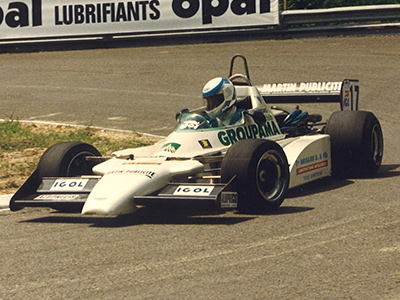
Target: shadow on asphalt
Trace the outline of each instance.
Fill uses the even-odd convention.
[[[376,177],[379,178],[389,178],[396,177],[400,176],[400,170],[394,171],[399,168],[400,168],[400,164],[393,164],[389,165],[382,165]]]
[[[353,179],[364,179],[364,180],[384,178],[391,178],[400,176],[400,171],[394,171],[400,167],[400,164],[393,164],[391,165],[382,165],[376,175],[372,177],[365,177],[343,178],[337,178],[327,177],[320,180],[314,181],[304,185],[289,190],[286,198],[291,198],[302,197],[317,194],[334,190],[341,188],[354,183]]]
[[[297,187],[296,187],[288,191],[286,199],[293,198],[302,197],[306,196],[313,195],[338,189],[354,183],[355,182],[347,179],[336,179],[328,177]]]
[[[313,207],[291,206],[285,206],[283,205],[274,211],[269,211],[247,214],[243,214],[238,212],[228,213],[222,210],[198,207],[182,206],[164,203],[164,204],[144,206],[139,208],[136,213],[122,216],[91,216],[76,214],[69,214],[57,212],[51,212],[51,216],[47,216],[35,219],[23,221],[35,223],[86,224],[96,227],[115,228],[148,224],[163,225],[234,225],[254,219],[260,216],[268,216],[301,213],[314,209]],[[303,197],[309,195],[316,194],[340,188],[355,182],[348,180],[340,180],[329,178],[325,178],[288,191],[287,198]]]
[[[305,212],[314,209],[309,207],[299,207],[283,206],[275,211],[269,212],[263,212],[255,214],[240,214],[236,212],[232,213],[227,213],[221,210],[213,211],[204,210],[200,211],[195,211],[192,209],[172,208],[140,207],[136,213],[127,215],[113,217],[95,216],[89,216],[73,214],[69,214],[54,212],[49,216],[23,221],[22,222],[34,223],[75,224],[89,224],[93,227],[98,227],[113,228],[142,225],[146,224],[161,225],[234,225],[254,219],[260,216],[273,215],[281,215]]]
[[[250,217],[251,216],[224,216],[226,215],[217,216],[209,214],[207,215],[195,215],[189,212],[182,211],[162,211],[141,207],[135,214],[123,215],[114,217],[110,216],[106,217],[102,216],[88,216],[72,214],[68,215],[54,212],[52,216],[48,216],[31,220],[23,221],[26,222],[48,223],[89,224],[93,227],[97,227],[114,228],[149,224],[158,225],[232,225],[247,221],[255,218],[254,216]]]
[[[181,206],[166,204],[154,205],[140,207],[136,213],[128,215],[112,217],[96,216],[89,216],[77,214],[68,214],[56,212],[52,212],[50,216],[24,221],[23,222],[41,223],[80,224],[89,224],[93,227],[97,227],[114,228],[148,224],[163,225],[234,225],[254,219],[260,216],[267,216],[291,214],[306,212],[315,209],[311,207],[306,207],[282,206],[278,209],[274,211],[259,212],[254,214],[228,213],[222,210],[210,209],[206,209],[199,207]],[[287,199],[307,196],[338,189],[354,183],[354,181],[347,179],[340,179],[328,177],[290,190],[287,195]],[[395,171],[400,165],[382,165],[380,170],[375,178],[388,178],[400,176],[400,171]]]

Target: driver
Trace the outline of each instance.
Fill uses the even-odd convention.
[[[205,111],[210,118],[209,123],[210,121],[212,127],[218,127],[235,123],[240,117],[240,114],[237,114],[237,109],[235,105],[236,101],[236,93],[235,88],[232,82],[225,78],[219,77],[211,80],[204,85],[202,92],[202,96],[204,100],[205,104]]]

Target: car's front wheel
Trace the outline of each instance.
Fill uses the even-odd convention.
[[[101,156],[100,152],[93,146],[89,144],[80,142],[60,142],[48,148],[41,157],[37,167],[40,177],[71,177],[83,175],[92,175],[92,169],[93,165],[86,160],[86,157],[91,156]]]
[[[234,183],[235,190],[238,192],[238,210],[241,212],[256,212],[262,210],[272,210],[278,208],[284,200],[289,184],[289,169],[286,156],[282,148],[275,142],[268,140],[252,139],[254,140],[242,140],[234,144],[227,152],[223,160],[221,167],[221,182],[227,182],[236,176]]]

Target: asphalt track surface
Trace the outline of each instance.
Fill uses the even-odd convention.
[[[16,213],[0,210],[0,299],[59,299],[63,298],[154,299],[400,299],[400,230],[399,180],[400,171],[399,106],[400,35],[387,36],[345,37],[222,43],[99,50],[10,54],[0,54],[0,114],[4,117],[109,127],[165,135],[174,127],[174,112],[184,107],[194,108],[201,105],[200,93],[204,82],[216,76],[228,76],[230,56],[237,53],[247,55],[253,83],[316,81],[339,81],[345,78],[359,78],[361,83],[361,108],[375,113],[381,122],[385,138],[385,154],[382,168],[376,178],[339,180],[327,179],[291,192],[279,210],[270,214],[248,215],[208,210],[204,208],[152,207],[140,209],[135,215],[124,218],[60,214],[49,209],[25,209]],[[308,111],[328,116],[337,106],[329,104],[307,106]]]

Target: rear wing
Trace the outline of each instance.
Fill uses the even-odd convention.
[[[256,86],[264,100],[268,103],[319,103],[340,103],[341,110],[358,110],[359,94],[359,80],[354,80],[346,79],[341,82],[312,82],[290,83],[277,83],[260,85]]]

